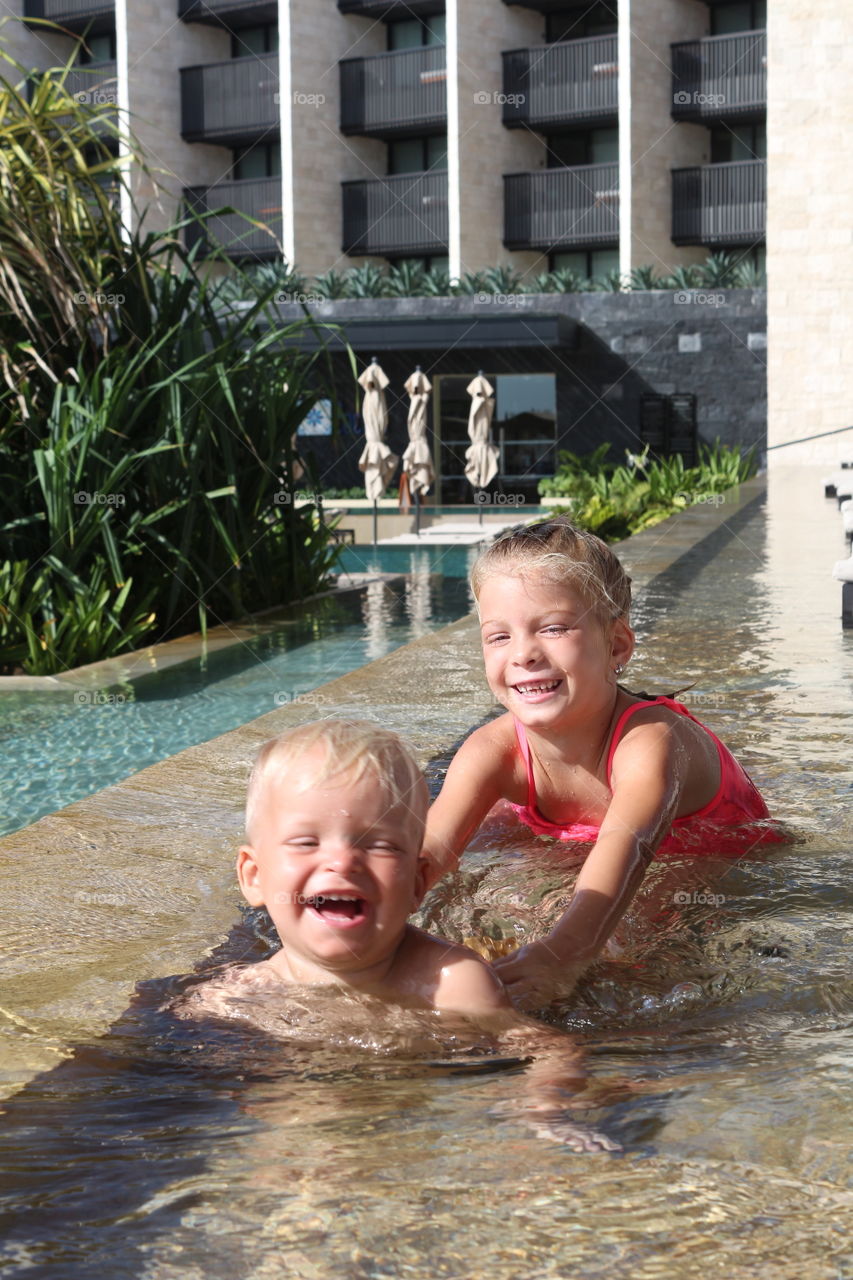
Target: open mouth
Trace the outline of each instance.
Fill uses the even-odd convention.
[[[546,694],[554,691],[560,686],[560,679],[551,680],[531,681],[519,684],[514,687],[516,692],[524,696],[532,696]]]
[[[352,895],[318,894],[306,899],[305,904],[329,925],[350,925],[360,923],[366,916],[366,900]]]

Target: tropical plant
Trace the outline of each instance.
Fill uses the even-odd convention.
[[[472,295],[489,292],[484,273],[477,273],[465,272],[459,279],[452,284],[452,292],[457,295]]]
[[[347,276],[332,269],[327,272],[316,277],[313,286],[313,292],[324,298],[332,300],[342,299],[350,296],[349,289],[349,282]]]
[[[61,71],[37,84],[30,104],[15,87],[0,84],[7,115],[0,127],[0,339],[6,385],[0,389],[0,482],[5,498],[0,535],[0,585],[6,588],[0,626],[0,669],[56,670],[117,652],[145,636],[163,638],[215,618],[223,621],[297,598],[321,585],[335,554],[315,512],[293,507],[293,434],[319,394],[335,400],[326,355],[301,355],[300,336],[309,319],[282,328],[274,304],[287,268],[238,275],[232,296],[250,299],[240,308],[224,306],[222,286],[204,280],[178,238],[178,231],[126,234],[116,200],[105,197],[99,181],[106,172],[119,185],[124,171],[100,149],[103,125],[96,109],[67,97]]]
[[[716,441],[713,446],[700,445],[698,466],[686,468],[680,455],[651,459],[648,446],[638,456],[627,451],[625,464],[617,464],[609,460],[610,445],[604,444],[585,457],[562,450],[558,456],[559,467],[554,477],[539,482],[542,497],[564,498],[573,521],[608,541],[618,540],[651,526],[708,495],[720,492],[748,478],[754,468],[753,450],[744,455]]]
[[[744,257],[736,265],[733,272],[732,288],[759,289],[766,287],[766,279],[764,273],[756,263]]]
[[[374,264],[369,263],[351,269],[348,273],[348,297],[361,299],[385,297],[387,293],[388,278],[382,269]]]
[[[415,297],[424,295],[426,273],[423,267],[418,261],[404,260],[389,270],[386,283],[386,295],[393,297]]]
[[[656,273],[656,269],[651,265],[641,265],[632,270],[629,277],[629,286],[632,291],[656,290],[664,287],[662,280]]]
[[[522,278],[519,272],[507,264],[486,269],[482,276],[483,284],[486,291],[494,294],[507,295],[522,293]]]
[[[722,252],[708,257],[700,269],[702,276],[701,282],[704,287],[711,288],[725,288],[732,287],[738,262],[732,253]]]
[[[625,279],[619,270],[614,268],[603,276],[593,279],[592,284],[593,291],[602,292],[620,292],[624,290],[625,286]]]
[[[448,271],[440,268],[433,267],[425,274],[423,284],[423,296],[450,296],[452,292],[451,279]]]
[[[662,288],[680,291],[688,291],[701,287],[703,282],[702,267],[692,264],[687,266],[681,265],[675,267],[670,274],[660,280],[660,287]]]

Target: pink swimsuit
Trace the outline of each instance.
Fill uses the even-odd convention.
[[[720,784],[716,794],[705,806],[691,814],[674,819],[671,830],[658,848],[657,853],[690,851],[696,853],[742,852],[753,844],[781,840],[779,832],[768,825],[754,826],[756,822],[766,823],[770,816],[764,800],[744,770],[714,733],[694,717],[683,704],[663,696],[630,705],[619,717],[613,732],[607,759],[607,784],[611,785],[612,760],[629,719],[635,712],[653,705],[662,705],[700,725],[716,745],[720,763]],[[545,818],[538,810],[530,748],[523,725],[515,719],[515,729],[521,755],[525,763],[528,782],[527,805],[511,805],[521,820],[537,834],[568,841],[594,842],[598,836],[600,827],[578,822],[564,827]]]

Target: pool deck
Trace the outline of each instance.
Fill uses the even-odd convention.
[[[239,914],[233,863],[240,837],[245,783],[253,753],[266,738],[315,716],[312,705],[292,703],[155,765],[0,840],[0,922],[4,944],[0,976],[1,1093],[12,1091],[39,1070],[53,1066],[73,1042],[101,1034],[125,1007],[136,981],[189,971],[225,937]],[[423,763],[447,750],[494,707],[483,676],[476,619],[472,614],[322,687],[328,714],[374,718],[409,739]],[[723,505],[697,505],[615,547],[632,577],[639,598],[652,580],[709,537],[708,556],[714,554],[715,536],[736,537],[738,524],[765,496],[764,478],[743,484]],[[825,502],[811,478],[788,492],[803,494],[806,483],[813,487],[815,508]],[[812,565],[812,572],[829,571],[838,549],[828,544],[824,566]]]

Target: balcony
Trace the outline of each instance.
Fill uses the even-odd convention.
[[[178,0],[178,16],[185,22],[221,26],[236,30],[243,26],[278,22],[278,7],[277,0]]]
[[[415,254],[446,254],[448,246],[448,180],[446,170],[390,176],[376,180],[356,180],[342,183],[343,199],[343,251],[352,255],[405,256]]]
[[[765,160],[751,160],[682,169],[672,171],[672,240],[677,245],[699,245],[715,248],[764,242],[766,217]]]
[[[338,8],[340,12],[346,14],[350,13],[367,17],[391,20],[401,18],[408,18],[420,16],[430,16],[445,12],[445,0],[338,0]]]
[[[544,130],[563,125],[600,125],[615,122],[618,118],[617,37],[605,36],[503,52],[503,124],[508,127],[527,127]]]
[[[24,0],[23,15],[25,19],[43,19],[57,23],[76,33],[86,32],[96,34],[111,30],[115,25],[115,0],[33,0]]]
[[[713,122],[725,120],[752,121],[763,119],[766,114],[766,32],[762,30],[708,38],[671,45],[673,103],[671,113],[673,118],[680,121]]]
[[[348,135],[383,137],[397,137],[444,131],[446,127],[446,50],[442,44],[398,51],[342,61],[340,65],[341,111],[341,132]]]
[[[604,163],[504,175],[505,245],[508,249],[545,249],[550,251],[616,245],[619,237],[618,163]]]
[[[185,188],[184,197],[189,211],[200,213],[228,206],[265,223],[273,235],[251,225],[237,213],[223,214],[209,219],[204,226],[191,224],[185,230],[186,245],[189,250],[201,241],[203,253],[214,247],[221,247],[229,257],[237,259],[259,259],[279,257],[282,251],[273,237],[282,238],[282,181],[280,177],[267,178],[220,182],[210,187]]]
[[[235,147],[263,136],[271,140],[279,135],[280,126],[279,87],[279,62],[277,53],[232,59],[217,63],[181,69],[182,135],[187,142],[204,142]]]

